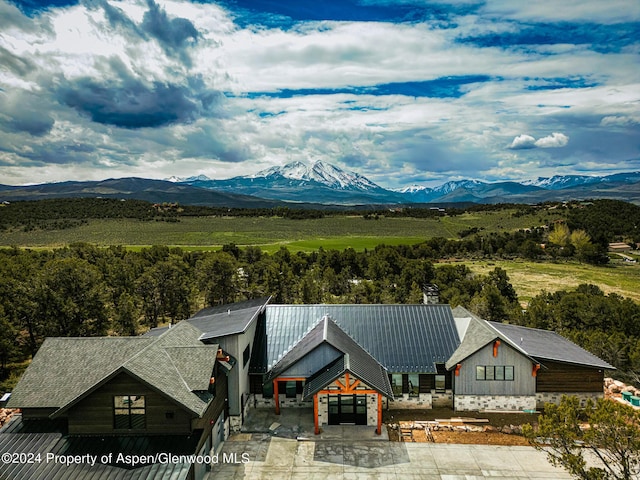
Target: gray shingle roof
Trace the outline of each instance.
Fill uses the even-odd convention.
[[[554,361],[604,369],[615,369],[614,367],[560,335],[552,331],[530,328],[516,325],[492,322],[481,319],[465,309],[458,307],[453,311],[457,322],[461,320],[465,323],[466,333],[460,345],[445,365],[447,369],[451,369],[457,364],[494,340],[499,338],[535,362]]]
[[[435,363],[444,363],[459,345],[459,339],[450,307],[446,305],[267,305],[265,331],[267,339],[266,365],[261,357],[257,355],[251,369],[252,373],[267,373],[304,335],[311,328],[326,314],[364,349],[388,370],[392,372],[436,373]]]
[[[120,372],[127,372],[200,417],[209,403],[195,394],[191,390],[206,390],[216,359],[217,345],[204,346],[198,339],[201,332],[186,322],[181,322],[159,336],[139,337],[59,338],[51,338],[46,340],[14,390],[8,405],[15,408],[56,408],[55,416],[59,415]]]
[[[393,395],[387,372],[383,366],[378,362],[332,320],[328,316],[324,316],[290,351],[285,354],[282,358],[267,375],[267,381],[274,379],[323,343],[327,343],[342,352],[341,369],[332,372],[333,378],[328,378],[327,383],[321,384],[317,382],[312,382],[313,388],[306,386],[305,391],[305,396],[312,395],[332,381],[348,371],[366,384],[393,399]]]
[[[136,354],[154,342],[154,338],[134,337],[102,337],[100,338],[48,338],[47,337],[13,391],[7,406],[14,408],[58,408],[70,402],[76,395],[87,390],[120,367]]]
[[[486,322],[493,328],[505,339],[522,350],[529,356],[539,360],[555,361],[604,369],[616,369],[614,367],[555,332],[550,331],[494,322]]]

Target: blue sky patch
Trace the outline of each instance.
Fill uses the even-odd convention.
[[[245,94],[249,98],[269,97],[274,98],[291,98],[299,96],[348,94],[357,95],[372,95],[377,96],[400,95],[414,97],[445,98],[459,98],[466,93],[462,86],[477,83],[482,83],[490,81],[492,77],[481,75],[472,75],[468,76],[445,77],[432,80],[409,82],[397,82],[368,86],[354,86],[338,88],[284,89],[274,92],[252,92]]]
[[[525,45],[550,45],[563,44],[586,45],[591,49],[600,53],[615,53],[627,46],[639,43],[640,33],[640,23],[626,23],[610,25],[604,25],[589,23],[578,23],[560,22],[558,23],[513,24],[519,28],[514,32],[493,33],[484,35],[465,37],[457,40],[461,43],[468,43],[482,47],[496,47],[507,48]]]
[[[414,5],[406,3],[384,2],[364,2],[356,0],[324,0],[320,2],[280,0],[222,0],[219,4],[234,12],[236,24],[243,28],[252,25],[258,25],[270,28],[286,28],[296,23],[311,21],[385,22],[400,23],[422,22],[427,20],[446,21],[455,15],[472,11],[479,7],[471,5],[456,6],[441,4]]]
[[[584,88],[595,87],[601,84],[588,80],[582,77],[569,77],[567,78],[524,78],[525,82],[529,84],[525,88],[532,91],[539,90],[552,90],[568,88]]]
[[[16,5],[25,13],[30,16],[36,14],[41,11],[53,8],[73,6],[79,3],[79,0],[49,0],[45,1],[31,0],[15,0],[12,2]]]

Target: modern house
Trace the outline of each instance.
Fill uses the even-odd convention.
[[[112,456],[95,468],[84,461],[65,468],[61,478],[74,478],[70,467],[81,477],[87,472],[100,470],[106,475],[118,473],[129,479],[126,461],[114,455],[155,455],[168,452],[178,455],[207,454],[223,440],[228,373],[233,367],[233,359],[217,345],[205,345],[199,339],[201,333],[188,322],[182,322],[156,336],[80,338],[47,338],[11,395],[7,408],[21,408],[22,412],[0,432],[0,451],[39,455],[45,459],[47,454]],[[0,464],[0,478],[54,478],[52,468],[62,466],[56,462],[20,462]],[[208,466],[201,463],[171,462],[164,464],[148,465],[150,479],[165,476],[182,479],[202,478]],[[15,476],[17,468],[21,468],[19,475]]]
[[[563,393],[579,395],[582,399],[603,396],[604,371],[614,367],[553,332],[485,321],[459,307],[433,303],[434,290],[429,292],[429,305],[271,305],[268,297],[208,308],[174,326],[155,329],[140,337],[48,338],[14,390],[7,406],[23,411],[0,432],[0,450],[9,452],[72,453],[115,451],[150,455],[160,452],[206,455],[214,451],[230,430],[240,430],[248,408],[269,407],[277,415],[283,408],[312,407],[316,433],[325,425],[342,424],[370,425],[380,434],[383,409],[449,407],[458,410],[532,410],[546,401],[558,401]],[[104,461],[90,472],[117,470],[119,478],[154,478],[201,479],[206,473],[206,464],[177,462],[125,470],[114,462]],[[0,464],[0,478],[50,478],[41,465],[16,466],[12,464]],[[79,475],[89,466],[74,465]]]

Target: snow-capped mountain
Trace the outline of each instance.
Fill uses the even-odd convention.
[[[536,180],[523,181],[521,184],[535,186],[551,190],[557,190],[600,182],[603,177],[579,175],[557,175],[552,177],[540,177]]]
[[[317,162],[310,166],[299,161],[279,167],[273,167],[254,174],[222,180],[211,180],[203,174],[186,178],[172,177],[164,181],[139,178],[110,179],[90,182],[65,182],[17,187],[0,185],[1,201],[67,197],[94,196],[121,198],[135,198],[153,202],[177,202],[189,205],[211,205],[244,208],[265,208],[305,203],[312,207],[319,204],[354,206],[373,205],[466,204],[524,203],[533,204],[548,201],[579,200],[601,198],[617,199],[640,204],[640,172],[628,172],[599,177],[575,175],[557,176],[524,182],[507,181],[487,183],[477,180],[462,180],[450,181],[434,188],[414,184],[394,191],[383,188],[359,174],[322,162]]]
[[[432,188],[421,185],[415,184],[411,184],[413,185],[393,190],[400,193],[407,194],[416,194],[421,192],[426,193],[433,191],[433,189]]]
[[[182,180],[178,178],[179,183],[207,189],[268,199],[291,202],[351,205],[372,204],[482,203],[532,203],[563,199],[584,199],[601,197],[614,198],[634,198],[636,186],[640,189],[640,172],[625,173],[602,177],[574,175],[557,176],[519,183],[510,181],[489,183],[478,180],[454,180],[435,187],[414,184],[404,188],[393,190],[385,189],[358,173],[341,169],[334,165],[319,161],[309,165],[303,162],[294,162],[281,166],[274,166],[255,173],[222,180],[213,180],[201,175]],[[627,186],[618,191],[621,185]]]
[[[294,162],[281,166],[276,166],[248,175],[235,177],[224,180],[188,181],[190,185],[265,198],[297,202],[346,204],[399,203],[406,201],[403,195],[384,189],[360,174],[342,169],[336,166],[318,161],[310,166],[302,162]]]
[[[302,162],[293,162],[280,167],[273,167],[257,172],[257,173],[239,178],[253,179],[260,178],[271,178],[269,179],[282,178],[302,182],[316,182],[331,188],[343,190],[360,190],[364,191],[382,188],[377,185],[358,173],[343,170],[333,165],[318,161],[310,166]]]
[[[640,181],[640,172],[630,172],[603,176],[571,175],[558,175],[551,177],[539,177],[537,180],[520,182],[524,185],[529,185],[536,186],[550,190],[558,190],[602,183],[610,183],[614,182],[627,183],[634,183]]]
[[[173,176],[163,179],[167,181],[175,183],[189,183],[197,181],[206,181],[211,180],[210,178],[205,175],[201,174],[200,175],[187,177],[181,177]]]
[[[442,195],[446,195],[460,188],[465,188],[469,190],[473,190],[478,187],[485,185],[487,183],[476,180],[459,180],[457,181],[450,181],[443,184],[433,189],[434,192]]]

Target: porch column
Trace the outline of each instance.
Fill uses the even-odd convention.
[[[278,379],[274,379],[273,381],[274,387],[275,407],[275,412],[278,416],[280,413],[279,397],[279,393],[278,384],[279,384]]]
[[[314,420],[314,432],[317,436],[319,433],[319,422],[318,413],[319,415],[318,408],[318,394],[316,393],[313,398]]]
[[[382,421],[382,395],[379,393],[377,394],[378,398],[378,420],[376,434],[381,435]]]

